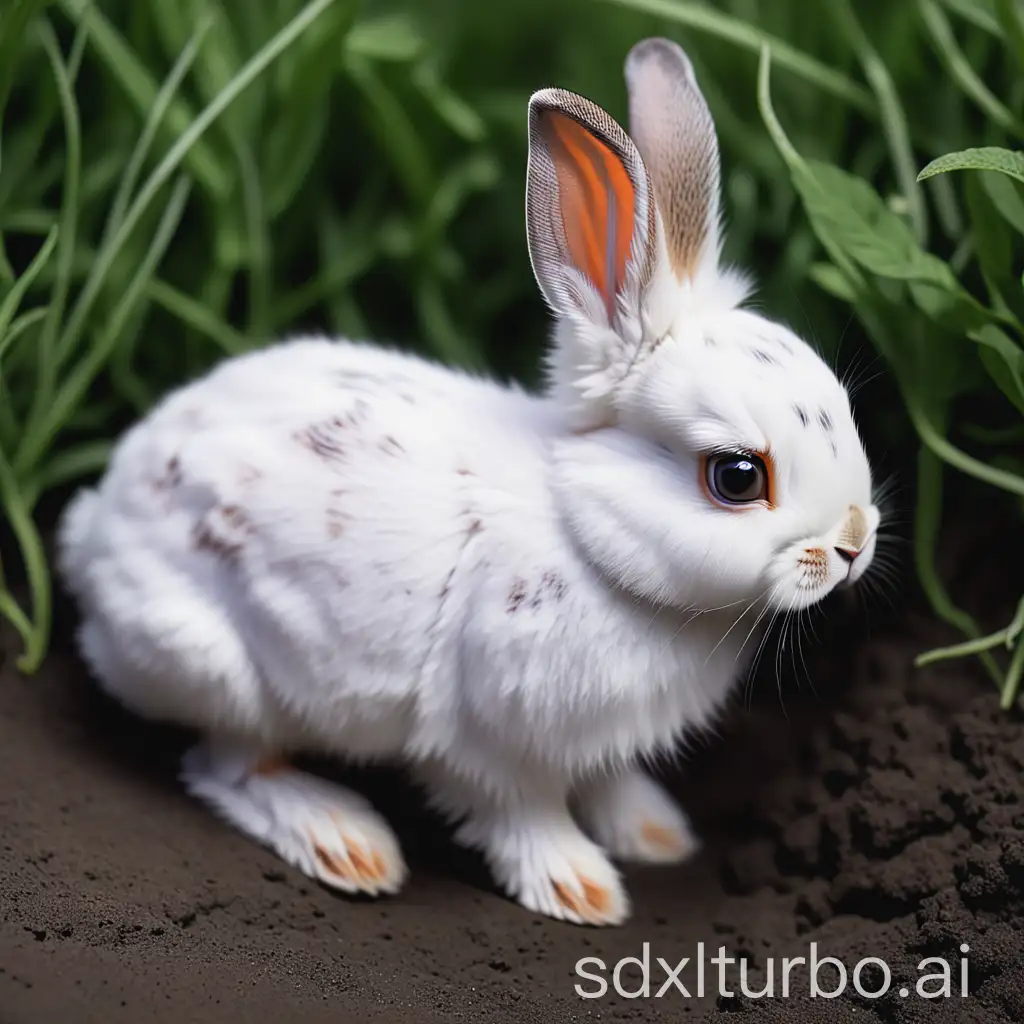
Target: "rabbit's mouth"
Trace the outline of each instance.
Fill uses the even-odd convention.
[[[776,603],[785,608],[802,609],[817,603],[835,589],[853,586],[865,573],[873,560],[880,516],[874,505],[865,509],[851,505],[841,521],[823,536],[803,539],[790,545],[776,561],[778,576],[774,591]]]

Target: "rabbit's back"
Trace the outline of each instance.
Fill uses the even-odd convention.
[[[387,350],[323,340],[301,340],[237,358],[172,395],[124,437],[98,490],[82,494],[65,519],[61,540],[62,567],[83,611],[83,648],[101,681],[126,703],[152,715],[206,725],[212,716],[229,731],[294,732],[304,743],[322,733],[357,753],[395,749],[408,741],[420,713],[418,683],[437,660],[461,603],[447,600],[459,567],[474,558],[483,516],[498,515],[534,535],[549,518],[544,464],[556,422],[543,400]]]

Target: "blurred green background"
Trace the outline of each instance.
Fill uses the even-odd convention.
[[[757,272],[759,306],[816,343],[839,368],[865,377],[891,369],[858,414],[879,444],[918,452],[915,548],[918,572],[936,611],[976,640],[979,631],[946,594],[932,564],[946,474],[961,471],[1020,499],[1024,402],[1019,246],[1024,208],[1014,175],[986,169],[916,179],[929,160],[970,146],[1016,146],[1022,133],[1024,18],[1019,0],[614,0],[3,0],[0,9],[0,492],[12,544],[5,547],[8,579],[28,575],[28,598],[19,604],[0,578],[0,608],[25,639],[24,668],[32,670],[46,650],[50,617],[51,574],[40,536],[46,497],[102,468],[113,437],[170,387],[233,352],[307,329],[409,346],[440,359],[535,383],[549,321],[530,274],[523,221],[527,100],[533,89],[552,84],[585,93],[624,121],[623,59],[634,42],[652,33],[677,39],[692,57],[721,136],[728,258]],[[989,669],[1006,685],[1006,664],[986,653]]]

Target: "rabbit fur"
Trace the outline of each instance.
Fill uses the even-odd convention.
[[[182,761],[183,784],[224,818],[309,875],[346,892],[394,893],[407,875],[397,838],[379,813],[356,792],[290,767],[287,755],[314,751],[353,761],[402,762],[456,827],[456,841],[481,850],[499,886],[530,910],[576,923],[616,924],[630,913],[616,861],[680,862],[698,847],[687,817],[641,764],[714,722],[774,615],[808,607],[866,571],[881,516],[872,501],[871,473],[844,388],[817,354],[791,331],[742,306],[748,282],[719,264],[718,153],[713,125],[687,58],[675,43],[652,38],[636,45],[626,63],[632,138],[595,104],[564,90],[544,89],[531,98],[527,220],[534,274],[557,319],[545,392],[536,394],[383,347],[310,336],[237,356],[168,396],[120,440],[101,483],[78,494],[64,516],[59,537],[60,569],[81,610],[80,651],[103,688],[139,715],[193,727],[203,738]],[[710,461],[730,453],[764,470],[767,490],[757,500],[732,504],[711,493]]]

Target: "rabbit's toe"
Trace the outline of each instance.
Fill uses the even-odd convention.
[[[186,754],[181,777],[190,793],[206,801],[221,816],[253,838],[274,850],[280,857],[309,876],[343,892],[373,895],[397,892],[408,873],[396,838],[389,825],[365,799],[345,787],[295,769],[279,758],[253,757],[241,752],[204,745]]]
[[[572,923],[605,926],[621,924],[629,915],[631,909],[628,897],[615,869],[602,851],[569,823],[568,827],[553,829],[525,829],[507,839],[499,855],[490,857],[496,876],[510,894],[529,910]]]
[[[528,868],[518,900],[526,907],[548,916],[578,924],[605,926],[621,924],[629,916],[630,906],[627,894],[611,864],[598,851],[561,849],[551,852],[548,865]]]
[[[700,848],[700,843],[687,816],[657,782],[641,772],[633,771],[622,776],[600,780],[591,784],[579,796],[580,814],[585,826],[598,843],[618,860],[646,863],[679,863],[692,857]]]

